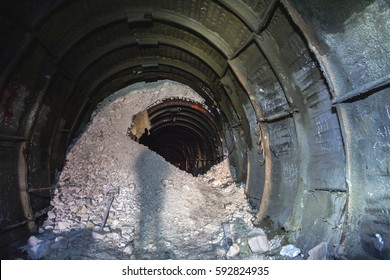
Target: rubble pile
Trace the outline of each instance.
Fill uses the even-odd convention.
[[[252,224],[256,210],[252,209],[245,197],[245,185],[234,183],[234,172],[227,159],[216,165],[206,174],[196,177],[178,169],[167,162],[163,158],[146,147],[133,141],[126,135],[132,116],[158,100],[168,97],[183,96],[201,102],[201,98],[188,88],[169,81],[165,81],[141,87],[134,87],[111,97],[99,107],[89,125],[69,149],[65,166],[59,175],[47,217],[39,229],[39,234],[31,236],[24,249],[32,259],[267,259],[281,258],[275,251],[280,251],[285,242],[285,235],[275,235],[269,240],[270,234]]]

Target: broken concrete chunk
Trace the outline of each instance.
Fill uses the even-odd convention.
[[[31,236],[28,241],[28,244],[32,247],[36,246],[37,245],[41,242],[41,240],[34,236]]]
[[[133,242],[129,242],[123,250],[124,253],[129,254],[129,255],[133,253],[134,249],[134,244]]]
[[[253,253],[263,253],[269,251],[269,246],[267,236],[263,235],[256,235],[258,236],[249,237],[248,240],[248,244],[250,248]]]
[[[60,231],[61,231],[65,230],[69,228],[69,223],[65,221],[60,221],[62,222],[58,222],[57,227]]]
[[[308,252],[309,255],[308,260],[325,260],[327,256],[327,243],[325,242],[323,242],[318,245],[310,250]]]
[[[283,247],[280,253],[280,255],[292,258],[294,258],[300,254],[301,252],[301,250],[293,245],[291,244],[290,244]]]
[[[54,211],[50,211],[46,214],[48,215],[48,219],[55,219],[56,217],[56,213],[55,215]]]
[[[238,255],[239,255],[240,251],[240,248],[238,244],[234,243],[231,247],[230,245],[229,251],[228,249],[227,256],[228,258],[232,258]]]

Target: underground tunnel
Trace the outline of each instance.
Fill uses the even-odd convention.
[[[138,141],[165,155],[171,162],[194,175],[202,174],[225,155],[236,171],[235,182],[245,184],[245,197],[256,210],[255,224],[267,220],[276,228],[289,232],[289,241],[299,247],[304,254],[322,243],[328,259],[390,259],[390,88],[390,4],[387,0],[344,1],[252,0],[182,0],[160,1],[155,0],[73,1],[66,0],[44,1],[3,1],[1,9],[1,29],[0,64],[2,68],[0,102],[0,242],[2,258],[7,258],[9,248],[36,233],[39,219],[47,214],[57,174],[63,168],[68,147],[83,131],[100,102],[114,93],[130,85],[168,80],[189,86],[205,101],[201,104],[178,96],[172,100],[164,100],[147,109],[152,126]]]
[[[150,130],[139,138],[139,143],[145,145],[162,156],[169,162],[181,169],[196,176],[196,175],[205,173],[212,166],[221,161],[222,157],[222,149],[221,137],[218,132],[215,116],[200,104],[188,100],[173,99],[169,100],[165,100],[160,103],[153,106],[147,110],[147,115],[150,120]],[[146,121],[137,121],[142,124]],[[217,112],[214,113],[218,116]]]

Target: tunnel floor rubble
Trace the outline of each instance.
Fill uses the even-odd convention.
[[[31,236],[23,249],[29,259],[283,259],[288,258],[279,254],[283,246],[287,244],[287,233],[273,231],[271,227],[257,228],[252,223],[256,210],[251,207],[245,198],[244,185],[234,183],[234,172],[227,159],[215,166],[206,174],[196,177],[178,169],[165,161],[162,157],[130,139],[126,134],[132,115],[145,108],[162,97],[179,96],[201,101],[191,90],[175,83],[166,81],[143,87],[135,88],[127,94],[118,94],[100,106],[88,127],[72,145],[69,150],[64,168],[59,174],[50,209],[39,228],[39,234]]]

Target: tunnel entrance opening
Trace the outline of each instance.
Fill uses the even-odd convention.
[[[214,165],[222,161],[222,144],[216,123],[215,117],[211,112],[206,105],[190,100],[175,98],[162,100],[151,106],[147,110],[148,119],[140,122],[143,126],[145,133],[138,139],[138,142],[148,147],[163,157],[169,162],[180,169],[185,171],[195,176],[205,173]],[[150,129],[144,129],[145,122],[150,122]]]

